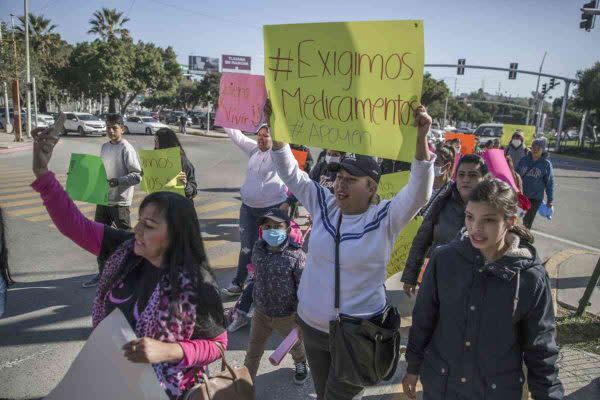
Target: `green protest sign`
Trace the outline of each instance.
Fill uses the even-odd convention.
[[[109,188],[106,171],[102,160],[99,156],[84,154],[78,154],[74,153],[71,156],[67,180],[67,186],[66,190],[71,199],[95,204],[104,205],[108,205],[108,194]]]
[[[159,191],[168,191],[177,193],[181,195],[185,195],[183,183],[177,180],[177,175],[182,171],[181,152],[179,147],[154,150],[139,150],[139,156],[142,167],[142,188],[148,193],[153,193]]]

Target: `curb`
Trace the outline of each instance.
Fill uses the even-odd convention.
[[[558,305],[571,310],[577,309],[576,308],[565,303],[558,301],[558,278],[560,274],[560,265],[573,256],[587,254],[598,255],[600,253],[586,250],[572,248],[560,251],[547,258],[543,263],[550,278],[552,283],[555,283],[551,289],[554,309],[556,314],[558,310]]]
[[[32,143],[30,142],[31,143],[26,143],[15,146],[9,147],[4,147],[0,146],[0,154],[6,154],[23,151],[27,150],[32,148]]]
[[[585,161],[600,165],[600,160],[598,160],[587,158],[579,157],[571,155],[567,155],[563,153],[557,153],[554,151],[549,153],[554,157],[563,158],[573,159],[571,160]]]

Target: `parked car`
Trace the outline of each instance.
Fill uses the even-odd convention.
[[[137,111],[135,114],[135,116],[142,117],[150,117],[156,119],[154,120],[158,120],[158,112],[152,111]]]
[[[125,134],[133,134],[138,133],[150,135],[154,134],[157,131],[162,128],[168,128],[168,126],[159,122],[152,117],[144,116],[146,117],[133,116],[128,118],[125,122]]]
[[[569,129],[565,132],[563,131],[561,135],[561,139],[564,140],[574,140],[579,138],[579,130],[572,128],[573,129]],[[557,133],[554,133],[555,137],[559,137]]]
[[[72,112],[67,112],[65,121],[63,134],[66,134],[70,132],[77,132],[82,136],[90,134],[98,133],[102,135],[106,135],[106,123],[100,119],[100,118],[88,113]]]
[[[499,123],[488,123],[479,125],[475,131],[475,135],[481,137],[501,137],[503,132],[503,124]]]
[[[168,124],[172,124],[179,125],[181,116],[185,116],[187,119],[187,126],[191,126],[192,124],[192,119],[183,112],[181,111],[175,111],[167,115],[166,119],[166,123]]]

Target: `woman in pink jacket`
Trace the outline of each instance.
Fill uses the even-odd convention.
[[[177,399],[194,384],[208,364],[220,357],[219,347],[227,347],[227,335],[222,304],[217,284],[208,263],[204,249],[196,213],[193,204],[183,196],[167,192],[159,192],[148,195],[140,205],[139,220],[133,232],[116,229],[87,219],[78,209],[47,166],[58,139],[55,128],[34,131],[33,169],[36,179],[31,186],[40,193],[47,211],[60,232],[84,249],[97,256],[106,255],[108,259],[101,274],[92,310],[92,319],[94,328],[113,310],[118,309],[123,313],[139,338],[124,345],[124,356],[132,362],[152,364],[159,382],[171,399]]]

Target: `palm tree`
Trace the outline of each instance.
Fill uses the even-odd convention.
[[[51,24],[51,20],[47,19],[42,15],[37,16],[29,12],[28,21],[29,19],[29,35],[32,48],[37,51],[41,49],[44,50],[48,48],[52,43],[56,41],[59,36],[57,33],[53,32],[57,25]],[[18,18],[22,25],[15,27],[16,33],[17,36],[22,39],[25,35],[25,16],[19,16]]]
[[[120,35],[122,38],[129,37],[129,30],[123,27],[130,19],[123,16],[124,12],[119,12],[115,9],[103,8],[94,12],[93,17],[89,22],[92,27],[88,32],[90,34],[98,34],[102,40],[114,39],[116,35]]]

